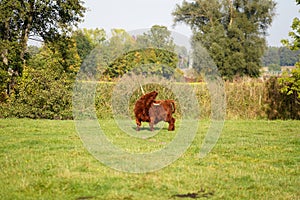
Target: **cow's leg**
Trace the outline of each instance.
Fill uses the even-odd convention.
[[[137,123],[136,131],[140,131],[141,122],[140,119],[136,118],[136,125]]]
[[[175,129],[175,118],[171,117],[169,121],[168,122],[169,124],[168,131],[174,131]]]
[[[149,121],[150,131],[154,131],[154,126],[155,118],[151,117],[150,118],[150,123]]]
[[[154,123],[150,123],[150,131],[154,131]]]
[[[168,115],[166,116],[164,121],[168,123],[169,124],[168,131],[171,131],[172,127],[173,129],[172,124],[172,116],[170,114],[166,114]]]

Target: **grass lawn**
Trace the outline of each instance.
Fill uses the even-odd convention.
[[[82,142],[77,134],[73,121],[62,121],[15,119],[0,119],[0,126],[0,199],[72,199],[76,200],[93,199],[150,199],[190,199],[194,197],[202,199],[300,199],[300,121],[226,121],[222,134],[213,150],[204,159],[199,159],[198,156],[203,139],[209,125],[208,121],[201,121],[199,130],[195,139],[184,155],[167,167],[155,172],[138,174],[127,173],[114,170],[104,165],[94,158],[84,147]],[[143,150],[150,151],[161,148],[173,138],[175,133],[163,129],[159,134],[147,139],[133,139],[115,127],[113,120],[101,121],[108,137],[117,145],[129,151],[138,152]]]

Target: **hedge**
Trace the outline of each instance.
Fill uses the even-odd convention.
[[[291,97],[286,98],[280,91],[280,87],[276,80],[271,79],[266,84],[257,80],[234,82],[226,82],[224,85],[226,97],[226,119],[299,119],[299,104],[295,104],[296,100],[292,100]],[[0,118],[11,117],[41,119],[73,119],[72,106],[72,85],[62,79],[58,82],[40,82],[33,80],[29,83],[18,86],[19,93],[12,97],[8,101],[0,103]],[[95,102],[96,113],[99,119],[113,118],[113,112],[112,99],[116,83],[106,82],[99,82],[96,90],[94,102]],[[211,101],[210,94],[205,83],[190,83],[189,85],[192,89],[199,103],[201,119],[209,119],[211,114]],[[158,99],[175,99],[177,107],[176,116],[180,117],[182,109],[172,89],[154,84],[144,85],[144,91],[149,92],[156,89],[159,93]],[[141,88],[138,88],[134,91],[129,91],[131,95],[128,102],[117,101],[123,104],[130,115],[133,116],[133,109],[134,103],[142,94]]]

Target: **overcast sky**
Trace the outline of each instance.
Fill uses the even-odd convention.
[[[154,25],[162,25],[167,26],[169,30],[181,33],[187,36],[191,35],[190,28],[184,25],[177,25],[173,29],[173,16],[170,14],[174,11],[176,4],[181,4],[182,0],[84,0],[85,6],[89,9],[85,17],[85,21],[78,28],[102,28],[109,32],[114,28],[122,28],[128,31],[139,29],[147,29]],[[288,33],[291,29],[290,27],[294,17],[300,17],[298,10],[300,10],[300,6],[296,6],[295,0],[276,0],[277,4],[276,14],[277,13],[271,28],[268,30],[269,35],[267,39],[269,46],[282,46],[279,40],[288,38]]]

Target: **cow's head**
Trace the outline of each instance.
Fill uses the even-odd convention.
[[[150,107],[153,101],[154,101],[158,94],[158,92],[154,91],[151,92],[146,94],[141,98],[145,99],[145,105],[148,107]]]

